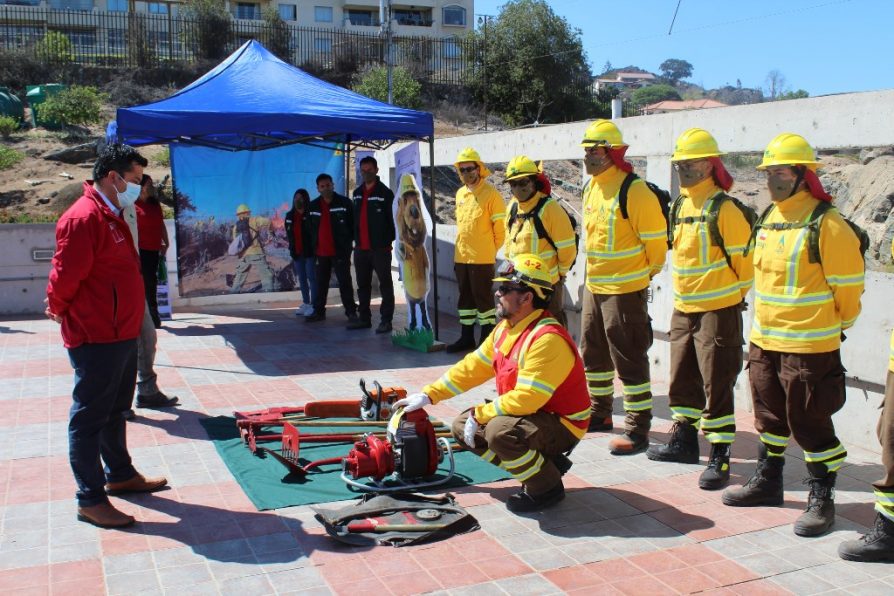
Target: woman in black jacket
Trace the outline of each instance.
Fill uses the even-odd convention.
[[[285,229],[288,240],[294,274],[302,295],[302,304],[295,312],[295,316],[305,316],[313,313],[313,305],[316,298],[315,267],[312,244],[308,232],[305,214],[310,202],[309,194],[305,188],[298,188],[293,195],[293,207],[285,216]]]

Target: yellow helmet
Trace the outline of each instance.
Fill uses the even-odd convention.
[[[782,133],[774,138],[765,149],[762,162],[756,168],[762,170],[772,166],[783,165],[805,165],[814,171],[819,165],[814,149],[810,145],[802,136],[791,133]]]
[[[716,156],[726,155],[719,150],[717,143],[713,136],[706,130],[699,128],[691,128],[682,133],[678,138],[675,145],[674,152],[671,158],[672,162],[703,158]]]
[[[249,213],[251,210],[249,206],[247,204],[243,203],[244,204],[239,204],[236,209],[236,215],[238,215],[242,213]]]
[[[491,172],[482,161],[478,152],[473,147],[467,147],[462,149],[457,156],[454,164],[458,171],[459,168],[459,164],[465,162],[475,162],[479,168],[479,173],[482,178],[489,176]]]
[[[621,132],[618,128],[612,121],[604,119],[599,119],[590,124],[585,131],[584,137],[579,146],[588,147],[598,145],[604,145],[609,147],[626,146],[623,140]]]
[[[493,281],[503,281],[521,284],[531,288],[541,299],[548,299],[557,280],[550,272],[550,267],[539,255],[531,253],[518,254],[510,260],[505,261],[500,267]]]
[[[399,188],[398,197],[403,197],[405,193],[414,192],[422,199],[422,194],[419,188],[414,175],[410,174],[404,174],[401,176]]]
[[[505,180],[507,181],[528,176],[540,174],[540,170],[535,162],[525,155],[519,155],[512,159],[507,166],[505,174]]]

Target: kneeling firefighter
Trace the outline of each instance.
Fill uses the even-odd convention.
[[[451,398],[495,378],[499,395],[496,400],[478,405],[460,414],[453,422],[454,437],[484,459],[506,470],[522,483],[523,490],[509,497],[506,508],[514,512],[536,511],[551,506],[565,497],[561,476],[572,466],[566,455],[586,433],[590,417],[589,396],[582,362],[573,339],[546,308],[556,279],[547,263],[536,254],[518,254],[501,267],[494,281],[501,282],[496,292],[497,312],[502,320],[480,346],[446,372],[438,381],[394,404],[410,411]]]

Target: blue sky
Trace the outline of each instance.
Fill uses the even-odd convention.
[[[774,69],[781,72],[792,91],[801,88],[815,95],[894,88],[894,55],[890,41],[894,24],[894,0],[682,0],[671,35],[667,35],[678,0],[556,0],[549,3],[555,12],[582,31],[584,47],[594,73],[600,72],[607,60],[615,67],[635,65],[658,74],[660,63],[669,58],[688,60],[694,68],[690,82],[709,88],[736,84],[739,78],[744,87],[766,87],[767,73]],[[475,0],[475,13],[497,15],[505,0]]]

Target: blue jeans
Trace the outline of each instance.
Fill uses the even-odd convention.
[[[136,475],[126,444],[126,422],[122,414],[132,407],[136,379],[137,359],[137,339],[106,344],[85,344],[68,350],[75,376],[69,425],[69,459],[78,488],[76,495],[80,507],[93,506],[107,501],[105,482],[119,482],[128,480]],[[104,470],[100,458],[105,464]]]
[[[303,304],[314,304],[316,299],[315,266],[313,257],[300,257],[292,261],[293,270],[300,287]]]

